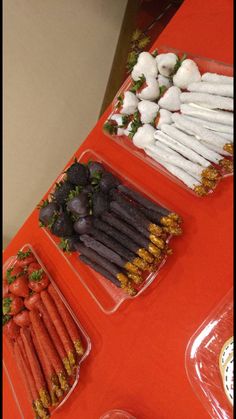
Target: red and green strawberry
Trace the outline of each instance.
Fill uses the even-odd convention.
[[[48,277],[29,248],[25,251],[19,251],[15,262],[13,266],[7,269],[6,274],[3,280],[2,318],[2,322],[4,327],[4,331],[10,340],[17,338],[19,334],[20,327],[26,327],[30,325],[29,311],[35,309],[40,299],[40,292],[48,287],[50,281]]]
[[[41,265],[37,262],[34,262],[30,264],[27,269],[28,276],[30,276],[31,272],[32,274],[33,272],[41,269]]]
[[[29,274],[29,288],[34,291],[38,293],[45,289],[49,284],[49,280],[46,274],[41,267],[40,269],[36,270],[35,270]]]
[[[9,284],[8,291],[9,291],[13,294],[20,297],[27,297],[29,294],[28,282],[27,277],[24,273],[24,271],[19,267],[14,267],[7,270],[7,280],[8,286]]]
[[[8,296],[4,298],[3,299],[3,315],[12,315],[12,316],[17,314],[24,308],[24,304],[23,299],[19,297],[12,294],[8,294]]]
[[[23,268],[27,266],[31,263],[35,261],[37,261],[36,260],[30,249],[24,252],[20,250],[17,254],[17,259],[15,263],[15,267],[19,267]]]

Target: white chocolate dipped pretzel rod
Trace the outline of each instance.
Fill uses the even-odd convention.
[[[178,152],[191,161],[195,163],[199,164],[204,167],[208,167],[212,164],[211,163],[193,150],[179,142],[175,139],[169,135],[165,134],[162,130],[158,131],[154,134],[154,135],[157,140],[173,149]]]
[[[208,93],[216,95],[229,97],[233,98],[233,84],[226,84],[212,83],[204,81],[199,81],[201,82],[195,82],[188,85],[188,90],[191,92],[199,92]]]
[[[174,125],[171,125],[163,124],[161,128],[162,131],[184,145],[190,148],[207,160],[216,164],[217,164],[221,161],[222,157],[221,155],[213,151],[212,151],[204,145],[199,141],[198,141],[196,137],[192,135],[190,135],[182,131]]]
[[[221,75],[216,73],[207,72],[202,75],[201,80],[206,82],[215,83],[229,84],[233,84],[234,79],[233,77]]]
[[[157,145],[151,145],[147,147],[148,149],[158,156],[164,161],[180,168],[184,170],[200,182],[201,182],[202,171],[203,172],[205,168],[201,166],[188,160],[182,156],[178,153],[173,153],[173,149],[163,144],[158,143]]]
[[[184,92],[180,94],[180,99],[181,103],[198,103],[202,106],[206,108],[213,109],[220,109],[224,110],[233,111],[234,107],[234,103],[232,98],[230,97],[226,97],[207,93],[195,92]]]
[[[215,168],[211,167],[210,163],[208,162],[207,167],[202,166],[199,164],[188,159],[192,151],[181,145],[180,146],[184,150],[185,154],[188,154],[188,158],[183,157],[183,153],[179,154],[175,149],[177,147],[171,147],[172,143],[168,140],[168,136],[162,133],[158,133],[158,140],[155,145],[150,145],[149,150],[160,157],[164,161],[180,168],[196,179],[202,184],[208,188],[212,189],[216,186],[216,182],[220,177],[220,173]],[[165,140],[167,136],[167,141]]]
[[[208,143],[205,141],[200,141],[202,145],[203,145],[210,150],[211,150],[217,153],[218,154],[226,157],[230,157],[231,155],[231,154],[224,150],[221,149],[223,148],[216,146],[218,145],[215,145]]]
[[[185,185],[197,193],[198,195],[203,196],[207,194],[207,191],[201,183],[192,176],[187,173],[183,170],[178,167],[171,164],[163,160],[149,149],[150,145],[149,147],[145,149],[146,154],[153,158],[156,162],[163,166],[166,170],[172,174],[177,178],[182,181]]]
[[[219,123],[206,121],[207,120],[202,119],[186,114],[185,115],[186,118],[195,122],[199,123],[199,125],[203,125],[204,127],[222,134],[226,134],[231,135],[232,139],[233,137],[233,126],[231,126]],[[183,107],[182,110],[189,109],[183,105],[181,106]]]
[[[231,128],[233,125],[234,117],[233,113],[222,110],[211,110],[195,104],[187,105],[189,104],[182,104],[180,108],[181,113],[196,117],[205,120],[209,122],[218,123],[225,125],[229,125]]]
[[[228,141],[220,136],[216,134],[212,131],[202,126],[200,126],[195,122],[189,120],[182,115],[175,113],[172,115],[172,119],[179,128],[182,129],[182,128],[192,134],[199,137],[200,140],[206,141],[209,143],[215,144],[222,147],[224,149],[232,154],[233,153],[233,149],[232,144],[228,144]]]

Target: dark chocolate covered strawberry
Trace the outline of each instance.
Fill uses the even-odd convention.
[[[87,185],[88,182],[89,172],[88,168],[84,165],[78,162],[74,162],[67,170],[67,177],[68,181],[74,185],[79,185],[83,186]]]

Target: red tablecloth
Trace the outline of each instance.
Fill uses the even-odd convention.
[[[232,178],[225,179],[212,196],[202,199],[195,197],[134,157],[103,135],[101,130],[107,111],[80,148],[80,152],[91,147],[107,158],[118,168],[182,215],[184,219],[184,235],[172,241],[174,252],[160,273],[162,280],[158,286],[154,282],[140,298],[122,305],[118,312],[110,316],[104,315],[75,275],[43,232],[38,227],[36,210],[30,216],[4,252],[4,260],[13,254],[25,243],[29,242],[37,249],[44,248],[40,252],[43,260],[63,293],[86,329],[92,340],[92,352],[81,368],[81,378],[78,386],[71,397],[55,416],[59,418],[82,419],[96,419],[104,412],[116,407],[130,410],[140,419],[179,419],[185,417],[193,419],[205,419],[208,415],[194,394],[185,373],[184,356],[187,343],[190,337],[212,309],[226,293],[232,285],[232,205]],[[165,45],[232,64],[232,17],[233,9],[232,0],[186,0],[154,46]],[[3,379],[4,419],[16,419],[20,417],[9,385],[4,374]]]

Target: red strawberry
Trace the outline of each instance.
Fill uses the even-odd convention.
[[[19,313],[21,311],[24,306],[24,304],[23,299],[12,294],[9,294],[7,297],[3,298],[3,315],[15,315]]]
[[[36,262],[36,260],[30,249],[24,252],[20,251],[17,254],[17,260],[15,264],[15,266],[21,267],[23,268],[27,266],[31,263]]]
[[[19,326],[21,327],[25,327],[30,325],[30,319],[28,310],[23,310],[18,314],[13,317],[13,321]]]
[[[41,299],[39,294],[37,293],[35,293],[33,294],[28,297],[24,299],[24,303],[25,307],[29,310],[31,310],[35,309],[38,302]]]
[[[43,269],[39,269],[39,270],[32,272],[29,276],[29,288],[30,288],[37,293],[42,291],[43,289],[47,288],[48,284],[49,284],[49,280]]]
[[[16,279],[24,274],[23,268],[15,266],[14,267],[8,268],[6,272],[6,277],[8,284],[11,284]]]
[[[29,290],[27,277],[25,276],[20,276],[12,282],[9,286],[9,291],[13,294],[20,297],[27,297],[29,294]]]
[[[36,262],[31,263],[28,267],[28,271],[27,269],[28,275],[29,275],[35,271],[37,271],[41,269],[41,265],[38,263]]]

